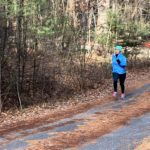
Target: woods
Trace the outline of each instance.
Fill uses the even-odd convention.
[[[150,58],[145,54],[141,61],[137,57],[140,53],[137,49],[143,49],[141,46],[143,41],[150,41],[150,4],[149,0],[81,0],[0,0],[0,111],[11,108],[21,108],[43,102],[50,102],[54,96],[57,99],[71,95],[78,91],[82,91],[97,86],[101,86],[105,79],[109,79],[111,75],[110,57],[113,52],[114,45],[120,43],[124,46],[128,46],[132,49],[129,53],[129,61],[131,58],[132,66],[139,64],[145,66],[150,64]]]

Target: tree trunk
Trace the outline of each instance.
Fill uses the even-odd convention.
[[[8,31],[8,27],[7,12],[7,2],[6,4],[3,8],[3,10],[5,13],[3,20],[2,29],[3,29],[2,34],[1,40],[0,41],[1,41],[0,46],[1,44],[0,49],[0,113],[2,110],[2,88],[3,74],[2,76],[4,65],[3,67],[4,63],[4,54],[6,46]]]
[[[22,52],[23,36],[23,10],[24,0],[20,0],[19,5],[19,10],[20,8],[19,13],[19,15],[17,19],[18,28],[17,41],[17,79],[16,84],[17,82],[16,86],[17,84],[17,93],[19,102],[20,108],[22,111],[21,97],[20,99],[21,91],[21,58]]]
[[[2,59],[0,57],[0,114],[2,110]]]

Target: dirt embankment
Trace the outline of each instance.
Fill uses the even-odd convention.
[[[38,150],[52,150],[50,149],[57,150],[62,150],[62,149],[74,147],[79,146],[84,143],[88,142],[101,136],[112,131],[121,126],[125,124],[134,117],[137,117],[147,112],[150,112],[150,92],[146,92],[140,96],[137,100],[137,101],[132,104],[128,106],[126,106],[119,110],[110,110],[103,113],[93,115],[94,119],[94,120],[87,122],[85,125],[81,126],[72,132],[62,133],[58,133],[58,134],[55,138],[51,138],[44,140],[31,142],[31,148],[28,149],[31,150],[33,149]]]

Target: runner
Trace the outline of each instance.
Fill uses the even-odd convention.
[[[118,80],[120,81],[121,93],[121,99],[124,99],[125,97],[125,85],[124,85],[126,77],[126,69],[127,63],[126,58],[123,54],[123,47],[121,46],[116,46],[115,49],[115,54],[113,54],[112,59],[112,66],[113,80],[113,84],[114,88],[113,97],[117,97],[117,86]]]

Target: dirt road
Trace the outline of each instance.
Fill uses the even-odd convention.
[[[69,149],[92,150],[130,150],[136,148],[140,143],[143,139],[147,138],[150,134],[150,81],[147,81],[136,88],[129,90],[126,98],[123,102],[122,100],[115,101],[109,98],[111,97],[106,97],[105,101],[101,102],[96,102],[92,103],[84,104],[77,108],[70,108],[65,112],[60,113],[47,116],[42,120],[36,121],[32,120],[31,123],[22,124],[15,126],[10,126],[0,130],[0,150],[22,150],[26,149],[31,150],[56,150]]]

